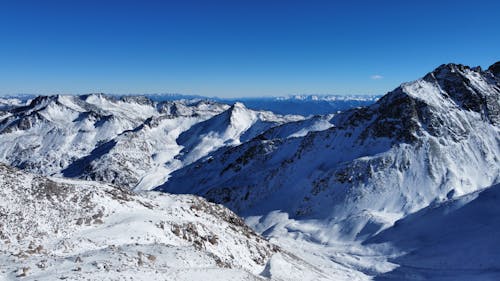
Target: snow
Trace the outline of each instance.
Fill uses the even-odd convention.
[[[226,280],[498,280],[498,206],[500,174],[500,79],[490,72],[455,64],[441,66],[421,79],[403,84],[370,106],[319,116],[281,115],[253,108],[246,103],[236,102],[231,105],[199,99],[160,102],[141,97],[111,97],[104,95],[38,97],[24,106],[14,102],[0,116],[0,158],[3,162],[44,175],[69,176],[108,183],[57,178],[45,178],[0,166],[0,215],[7,214],[0,227],[2,241],[9,241],[0,245],[1,278],[9,280],[25,274],[24,265],[29,267],[25,279],[83,278],[98,279],[128,278],[150,280]],[[337,97],[299,96],[281,99],[277,108],[296,102],[303,105],[308,101],[318,107],[336,101]],[[190,195],[172,195],[149,191],[155,185],[159,191],[196,194],[224,205],[243,217],[249,228],[231,211]],[[249,103],[265,105],[265,100],[260,99]]]
[[[17,107],[21,106],[25,104],[25,102],[19,98],[12,98],[0,97],[0,110],[11,109],[9,108]]]
[[[17,109],[14,114],[8,112],[2,117],[0,145],[0,160],[5,163],[45,175],[53,175],[75,177],[125,185],[137,191],[148,190],[165,182],[173,171],[206,156],[221,147],[237,145],[254,137],[265,129],[292,121],[304,120],[301,116],[280,116],[269,112],[248,110],[242,103],[236,103],[232,106],[208,101],[179,101],[156,103],[143,97],[131,97],[117,98],[99,94],[83,96],[63,96],[41,97],[34,100],[26,107]]]
[[[0,208],[3,218],[0,228],[2,243],[0,247],[0,277],[4,280],[15,280],[23,275],[23,280],[53,280],[57,278],[76,280],[112,280],[128,278],[140,280],[190,280],[203,276],[207,280],[260,280],[265,267],[275,267],[267,263],[274,254],[280,253],[296,270],[314,276],[318,270],[274,246],[251,230],[233,213],[221,206],[209,203],[199,197],[161,194],[154,192],[137,195],[115,187],[95,182],[41,177],[24,173],[0,164]]]
[[[262,134],[260,138],[244,143],[237,147],[221,149],[211,155],[210,161],[199,161],[173,172],[169,180],[157,190],[178,193],[194,193],[223,204],[245,217],[248,224],[275,243],[314,264],[322,264],[337,278],[364,280],[377,276],[392,276],[402,260],[391,260],[401,249],[385,245],[367,246],[362,243],[393,227],[395,222],[428,207],[479,191],[500,182],[500,131],[498,119],[500,92],[499,81],[489,78],[488,74],[448,64],[421,79],[405,84],[383,97],[375,104],[367,108],[355,109],[332,116],[324,130],[314,131],[310,119],[272,128]],[[481,276],[496,276],[494,271],[484,269]],[[395,275],[395,280],[405,279],[407,275]],[[443,267],[443,276],[457,276],[449,273]],[[488,243],[495,243],[491,236],[486,236]],[[432,231],[433,227],[422,225],[423,229]],[[453,248],[455,241],[445,247]],[[298,248],[301,242],[307,246]],[[300,131],[302,125],[306,134]],[[434,260],[436,265],[442,260]]]
[[[500,185],[497,185],[448,201],[427,207],[399,221],[393,226],[367,241],[367,245],[385,245],[389,248],[384,251],[392,251],[398,253],[391,258],[400,266],[380,277],[381,280],[399,280],[412,275],[414,280],[422,279],[429,280],[494,280],[500,277],[498,270],[499,253],[496,249],[500,239],[500,230],[498,226]]]

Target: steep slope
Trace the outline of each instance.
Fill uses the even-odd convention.
[[[499,124],[500,95],[499,78],[491,72],[454,64],[441,66],[421,79],[402,85],[382,98],[374,105],[364,108],[351,110],[336,116],[330,121],[335,126],[325,131],[312,132],[301,138],[255,139],[238,147],[221,149],[208,160],[204,159],[173,173],[171,178],[157,190],[179,193],[193,193],[224,204],[244,216],[265,216],[275,210],[281,210],[294,219],[307,220],[315,219],[321,227],[305,230],[310,239],[323,243],[334,243],[338,241],[365,240],[404,216],[427,206],[431,203],[445,200],[470,193],[500,181],[500,147]]]
[[[137,190],[148,189],[165,180],[170,172],[182,166],[183,163],[174,159],[183,148],[176,140],[181,133],[200,121],[206,120],[225,110],[229,106],[208,102],[197,102],[193,104],[185,104],[181,102],[168,102],[160,105],[159,115],[148,118],[142,124],[131,130],[124,131],[110,141],[100,145],[86,157],[74,162],[62,171],[63,176],[76,177],[93,180],[98,180],[130,187],[136,187]]]
[[[74,161],[91,153],[99,144],[108,142],[122,132],[137,127],[152,114],[154,114],[154,110],[151,106],[116,100],[100,95],[90,95],[80,97],[64,96],[37,97],[27,106],[15,108],[9,111],[10,116],[0,121],[1,143],[0,159],[5,163],[35,172],[47,175],[54,174],[65,168]]]
[[[57,279],[84,280],[113,280],[130,278],[136,280],[194,280],[203,276],[204,280],[257,280],[268,279],[261,272],[272,267],[268,262],[275,254],[288,260],[285,265],[297,271],[302,271],[313,280],[322,278],[321,272],[274,246],[248,228],[240,218],[222,206],[209,203],[199,197],[149,193],[139,196],[120,188],[99,183],[35,176],[0,164],[0,239],[0,277],[4,280],[15,280],[21,276],[25,280],[52,280]]]
[[[237,102],[224,112],[206,121],[197,124],[180,135],[177,142],[184,147],[181,157],[188,164],[193,162],[223,146],[233,146],[249,140],[270,128],[286,123],[294,121],[303,120],[303,117],[291,115],[287,116],[279,116],[270,112],[249,110],[241,103]]]

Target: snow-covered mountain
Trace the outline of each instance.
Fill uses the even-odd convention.
[[[307,243],[309,248],[316,249],[313,244],[321,244],[325,259],[336,261],[369,275],[377,275],[391,270],[389,264],[370,261],[355,264],[338,258],[338,244],[349,245],[348,256],[363,242],[390,227],[397,221],[424,208],[471,194],[500,182],[500,78],[497,64],[485,70],[454,64],[443,65],[418,80],[403,84],[368,107],[350,110],[334,116],[329,122],[333,124],[331,128],[292,138],[285,138],[273,128],[241,146],[224,148],[211,155],[209,161],[202,159],[173,173],[171,178],[157,190],[175,193],[193,193],[225,205],[246,218],[251,226],[268,237],[273,237],[292,250],[294,243]],[[354,255],[369,257],[365,246]]]
[[[125,189],[95,182],[43,177],[26,173],[0,163],[0,253],[0,279],[5,280],[53,280],[57,279],[80,280],[187,280],[280,280],[279,275],[273,276],[276,267],[284,266],[301,273],[309,280],[327,280],[321,271],[271,244],[245,225],[242,219],[227,209],[194,196],[169,195],[153,192],[137,195]]]
[[[102,95],[37,97],[26,103],[9,100],[0,112],[0,161],[38,174],[100,181],[127,187],[121,189],[102,183],[53,178],[48,179],[0,166],[5,185],[0,213],[17,219],[5,228],[11,239],[19,233],[44,233],[39,228],[53,223],[62,231],[69,231],[71,238],[43,238],[58,264],[44,272],[35,269],[33,279],[54,277],[62,267],[70,278],[81,278],[71,271],[74,256],[68,259],[61,247],[68,247],[77,254],[90,247],[89,260],[80,270],[115,268],[131,274],[130,270],[153,277],[152,271],[130,267],[131,256],[145,264],[145,252],[166,261],[174,257],[173,276],[159,278],[198,279],[213,265],[214,255],[237,269],[213,269],[210,276],[226,276],[239,280],[271,279],[280,280],[493,280],[500,279],[498,257],[494,245],[498,244],[496,221],[497,189],[500,182],[500,62],[485,70],[454,64],[442,65],[418,80],[403,84],[368,106],[316,116],[281,115],[251,108],[246,101],[227,104],[201,99],[166,100],[127,96],[119,98]],[[220,249],[205,236],[203,254],[177,248],[191,245],[172,242],[178,225],[188,225],[184,230],[191,234],[193,219],[203,225],[195,231],[225,232],[231,221],[218,221],[210,210],[215,208],[229,214],[233,213],[192,196],[161,195],[156,192],[130,192],[148,190],[156,186],[158,191],[199,195],[229,208],[242,217],[257,234],[252,233],[239,221],[240,229],[227,233]],[[45,181],[56,194],[70,189],[68,206],[63,206],[52,196],[39,195],[38,189],[47,190]],[[318,110],[324,103],[337,102],[324,97],[298,96],[281,100],[283,106],[289,102],[318,102]],[[4,251],[36,252],[37,244],[30,245],[23,241],[2,245]],[[174,236],[148,232],[160,217],[166,217]],[[12,255],[3,274],[8,278],[23,274]],[[133,240],[154,241],[170,245],[167,251],[129,242]],[[258,250],[270,249],[259,261],[251,258]],[[478,258],[466,266],[464,252],[472,253]],[[105,245],[119,241],[123,255]],[[93,207],[87,212],[82,205],[88,196]],[[79,226],[69,222],[79,220],[78,213],[86,214]],[[106,264],[98,260],[101,255],[114,262]],[[41,259],[27,257],[27,261],[37,264]],[[40,225],[20,217],[44,221]],[[255,241],[240,249],[246,242],[242,238]],[[190,241],[196,251],[198,239]],[[113,229],[125,229],[124,233],[116,234]],[[184,259],[194,259],[192,263],[180,263]],[[200,261],[202,269],[192,269]],[[212,207],[193,208],[192,204]],[[94,279],[111,275],[92,275]]]
[[[0,110],[8,110],[15,107],[21,106],[24,104],[22,100],[15,98],[8,98],[0,97]]]
[[[57,175],[109,182],[118,184],[139,190],[147,190],[164,182],[168,177],[169,173],[204,156],[222,146],[235,145],[252,137],[271,127],[292,121],[304,120],[301,116],[292,115],[284,116],[276,115],[270,112],[249,110],[241,104],[237,103],[232,106],[203,100],[195,101],[186,100],[180,101],[155,102],[145,97],[127,97],[118,98],[97,94],[82,96],[59,96],[37,97],[24,106],[13,106],[3,111],[0,117],[0,161],[26,170],[44,175]]]
[[[369,107],[351,110],[333,117],[331,129],[309,133],[302,137],[284,139],[270,133],[266,133],[240,146],[220,150],[207,161],[202,160],[172,174],[172,178],[159,189],[170,192],[199,194],[217,202],[223,203],[244,215],[264,214],[277,209],[285,211],[297,218],[313,218],[336,217],[342,221],[354,213],[364,214],[368,220],[380,226],[394,221],[377,221],[376,212],[392,213],[395,218],[420,209],[437,200],[443,200],[475,191],[499,181],[500,167],[499,131],[500,117],[500,97],[499,80],[490,72],[485,72],[459,65],[449,64],[441,66],[421,79],[404,84],[380,99],[377,103]],[[354,239],[360,230],[357,226],[343,234]]]

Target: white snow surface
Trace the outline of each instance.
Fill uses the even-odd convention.
[[[292,280],[280,278],[279,268],[284,266],[302,275],[307,280],[327,280],[323,271],[276,247],[247,227],[239,217],[224,207],[208,202],[201,198],[187,195],[170,195],[162,193],[150,192],[138,195],[124,189],[96,182],[43,177],[30,174],[0,164],[0,267],[0,280],[53,280],[57,279],[78,280],[200,280]],[[275,259],[283,260],[276,265]]]

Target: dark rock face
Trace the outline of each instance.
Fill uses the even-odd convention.
[[[474,86],[472,81],[463,75],[463,72],[470,69],[468,67],[459,65],[450,64],[443,68],[438,68],[439,71],[436,76],[436,80],[439,84],[450,96],[457,104],[462,106],[464,109],[474,111],[483,114],[491,123],[496,125],[500,124],[500,81],[489,81],[492,87],[490,91],[485,92],[485,91]],[[488,68],[488,71],[499,77],[500,71],[500,62],[498,62]],[[476,74],[484,79],[488,80],[488,72],[476,71]]]
[[[456,104],[467,110],[469,110],[484,114],[493,122],[497,122],[497,116],[490,116],[489,114],[491,109],[495,110],[498,106],[492,99],[488,97],[490,93],[484,93],[475,88],[471,80],[463,75],[464,71],[473,70],[465,66],[452,64],[451,64],[441,66],[424,78],[429,82],[438,83],[450,98],[454,100]],[[484,73],[480,71],[475,71],[479,75],[484,75]],[[498,97],[498,90],[495,95]]]
[[[43,122],[45,119],[38,111],[34,111],[30,113],[16,119],[16,116],[12,116],[0,122],[0,133],[10,133],[17,130],[27,130],[31,128],[39,122]]]
[[[425,106],[422,102],[412,98],[402,91],[403,90],[399,88],[382,98],[378,105],[380,105],[374,113],[376,117],[375,121],[369,126],[365,130],[364,134],[370,135],[379,138],[384,137],[406,142],[412,142],[416,140],[416,136],[419,125],[419,114]]]
[[[120,99],[123,101],[129,103],[136,103],[142,105],[154,106],[154,102],[150,99],[144,96],[125,96]]]
[[[500,79],[500,61],[498,62],[497,62],[492,65],[488,68],[489,73],[490,72],[497,77],[499,77]]]
[[[428,82],[438,83],[443,90],[459,105],[461,105],[464,109],[479,112],[481,112],[484,102],[484,95],[474,90],[470,80],[462,75],[463,71],[470,69],[461,65],[449,64],[440,67],[430,74],[435,79],[428,79]]]

